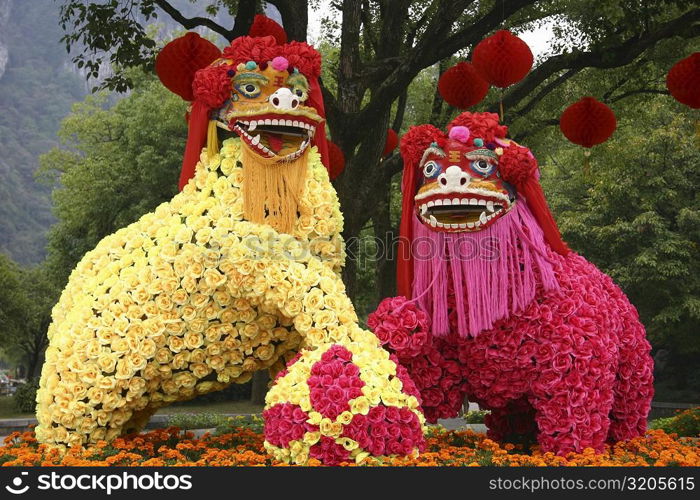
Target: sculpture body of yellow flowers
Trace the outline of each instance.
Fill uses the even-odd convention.
[[[239,139],[228,139],[214,158],[203,155],[195,176],[180,194],[129,226],[103,239],[94,250],[87,253],[70,276],[69,282],[53,312],[53,322],[48,333],[50,341],[37,395],[38,441],[60,446],[86,444],[112,440],[127,431],[139,430],[159,407],[249,380],[254,371],[267,368],[276,373],[299,349],[312,350],[329,343],[341,343],[370,360],[374,357],[390,362],[373,334],[358,327],[356,315],[338,274],[345,260],[341,233],[343,222],[337,198],[315,148],[310,151],[304,195],[292,235],[279,233],[269,226],[251,223],[243,219],[241,144]],[[399,399],[401,392],[383,382],[379,385]],[[281,398],[279,390],[270,394],[273,400]],[[285,396],[296,400],[304,396],[290,393]]]

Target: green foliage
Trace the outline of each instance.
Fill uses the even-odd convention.
[[[36,374],[42,353],[46,344],[46,333],[50,320],[50,313],[58,295],[58,290],[48,276],[42,266],[24,270],[4,255],[0,253],[0,345],[5,358],[22,366],[26,376],[32,377]]]
[[[679,411],[677,415],[671,417],[655,419],[648,424],[651,429],[661,429],[670,434],[674,433],[681,437],[696,437],[700,436],[700,406],[683,411]]]
[[[263,432],[263,421],[261,415],[242,415],[230,416],[214,413],[198,413],[196,414],[176,414],[168,417],[167,425],[177,427],[181,429],[203,429],[216,428],[214,435],[221,435],[236,432],[236,429],[243,428],[248,428],[255,432]]]
[[[487,410],[474,410],[466,412],[463,417],[467,424],[483,424],[486,415],[487,415],[491,412]]]
[[[236,429],[241,428],[247,428],[257,433],[262,433],[264,424],[262,416],[257,414],[251,415],[239,415],[232,417],[227,417],[223,423],[217,425],[216,427],[215,435],[222,435],[236,432]]]
[[[181,429],[203,429],[219,427],[227,424],[229,418],[224,415],[209,413],[198,413],[196,414],[184,413],[182,414],[178,414],[170,415],[167,422],[167,425],[177,427]]]
[[[42,175],[59,179],[62,185],[53,192],[54,211],[59,221],[51,230],[49,236],[49,264],[59,283],[65,282],[69,273],[84,254],[93,248],[104,237],[136,220],[163,202],[170,200],[177,191],[177,180],[182,159],[183,145],[186,141],[185,102],[165,89],[157,80],[134,71],[136,87],[130,95],[110,107],[106,96],[102,94],[87,97],[83,102],[74,104],[72,113],[63,120],[59,134],[63,147],[54,149],[40,158]]]
[[[13,396],[14,404],[17,410],[23,413],[32,413],[35,411],[36,403],[36,395],[39,385],[39,378],[35,378],[30,380],[26,383],[18,387],[14,395]]]
[[[0,339],[1,345],[5,346],[21,333],[22,329],[22,319],[24,316],[24,312],[28,304],[20,280],[20,271],[17,265],[6,256],[0,253]]]
[[[697,298],[700,294],[700,201],[697,194],[700,177],[697,167],[700,157],[691,113],[663,97],[646,101],[636,113],[621,117],[617,131],[611,140],[593,151],[589,175],[582,169],[583,157],[579,149],[565,145],[550,153],[545,184],[566,240],[576,249],[604,270],[623,288],[637,308],[655,347],[664,346],[677,353],[700,354],[700,311]]]

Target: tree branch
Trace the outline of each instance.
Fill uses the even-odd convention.
[[[611,98],[606,102],[613,103],[634,95],[645,94],[665,95],[669,95],[668,91],[664,89],[641,88],[639,89],[630,90]]]
[[[284,28],[290,40],[302,41],[306,41],[307,37],[308,13],[308,4],[307,0],[265,0],[270,4],[274,5],[280,13]]]
[[[233,30],[228,30],[223,27],[209,18],[199,17],[187,18],[178,10],[171,5],[168,0],[154,0],[154,3],[160,7],[165,12],[175,21],[188,30],[201,26],[205,27],[219,34],[230,41],[233,39]]]
[[[569,69],[582,69],[587,67],[602,68],[610,68],[624,66],[630,63],[646,50],[662,39],[678,36],[692,37],[697,36],[700,26],[693,24],[700,21],[700,9],[694,9],[674,19],[661,25],[653,32],[639,33],[623,43],[610,46],[600,44],[594,51],[579,51],[553,56],[536,68],[520,83],[516,85],[506,95],[503,100],[503,104],[508,108],[514,107],[544,81],[557,72]]]
[[[563,73],[543,87],[539,92],[522,107],[516,111],[510,112],[506,110],[506,115],[522,116],[526,114],[545,97],[555,89],[564,83],[583,69],[581,68],[574,68]]]

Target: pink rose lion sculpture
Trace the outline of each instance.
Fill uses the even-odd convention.
[[[489,437],[498,440],[536,439],[544,450],[562,455],[590,447],[601,452],[604,444],[644,434],[653,391],[653,366],[649,344],[635,308],[609,277],[566,246],[550,213],[540,185],[537,162],[529,150],[506,138],[507,127],[499,125],[497,115],[489,113],[462,113],[448,127],[448,135],[430,125],[412,127],[402,139],[401,150],[404,161],[401,236],[399,245],[398,282],[400,297],[386,299],[367,321],[384,346],[397,356],[420,391],[424,413],[428,421],[457,416],[465,396],[491,412],[486,419]]]

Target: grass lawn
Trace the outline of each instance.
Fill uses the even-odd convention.
[[[241,401],[215,402],[206,404],[202,403],[182,404],[161,408],[156,414],[189,414],[210,413],[225,414],[230,413],[241,414],[258,413],[262,412],[262,406],[253,404],[249,401],[243,400]],[[34,417],[34,413],[24,413],[20,412],[15,408],[12,396],[0,396],[0,419],[23,418],[29,418]]]

